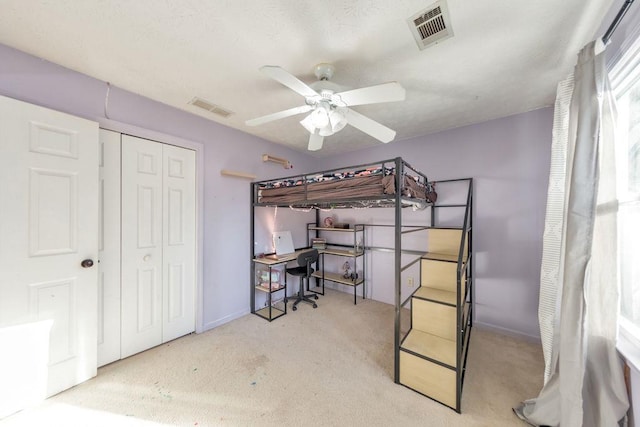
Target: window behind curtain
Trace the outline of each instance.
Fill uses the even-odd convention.
[[[619,210],[618,224],[619,244],[620,312],[620,329],[628,338],[632,338],[638,345],[640,341],[640,50],[630,49],[638,53],[628,58],[614,70],[613,89],[617,99],[619,117],[618,136],[616,149],[617,163],[616,161]]]

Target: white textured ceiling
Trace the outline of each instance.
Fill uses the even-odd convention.
[[[432,0],[119,0],[1,0],[0,5],[0,42],[139,94],[291,148],[306,151],[309,133],[298,123],[305,115],[291,117],[257,127],[244,126],[245,120],[304,104],[301,96],[260,73],[261,65],[279,65],[309,84],[316,80],[312,70],[317,63],[331,62],[336,68],[332,81],[346,88],[358,88],[396,80],[408,91],[406,101],[354,107],[359,112],[397,131],[396,141],[552,105],[557,82],[572,70],[578,50],[593,38],[613,0],[448,0],[454,37],[420,51],[405,20],[431,4]],[[374,146],[380,142],[350,126],[325,140],[320,156]],[[196,95],[234,112],[226,120],[187,104]]]

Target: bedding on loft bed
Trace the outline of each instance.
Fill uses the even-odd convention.
[[[299,206],[315,204],[319,202],[332,203],[349,202],[363,204],[367,201],[376,204],[393,202],[396,193],[395,184],[395,167],[386,166],[386,164],[395,164],[395,161],[387,161],[351,168],[345,168],[293,177],[258,182],[254,202],[258,204],[264,204],[295,205]],[[408,203],[417,204],[424,204],[435,201],[435,192],[432,183],[428,182],[426,176],[416,171],[402,160],[402,182],[401,195]]]

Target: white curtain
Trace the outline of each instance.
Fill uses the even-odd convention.
[[[538,397],[524,402],[514,410],[519,417],[533,425],[541,426],[584,427],[615,426],[625,418],[628,403],[621,362],[615,348],[618,295],[617,287],[615,166],[614,143],[615,108],[606,70],[604,52],[595,54],[596,41],[582,48],[572,76],[559,85],[553,136],[552,157],[544,241],[539,315],[546,366],[545,384]]]

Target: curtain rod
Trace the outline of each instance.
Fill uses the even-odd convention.
[[[625,2],[619,11],[602,38],[603,43],[606,45],[627,12],[634,0],[625,0]]]

